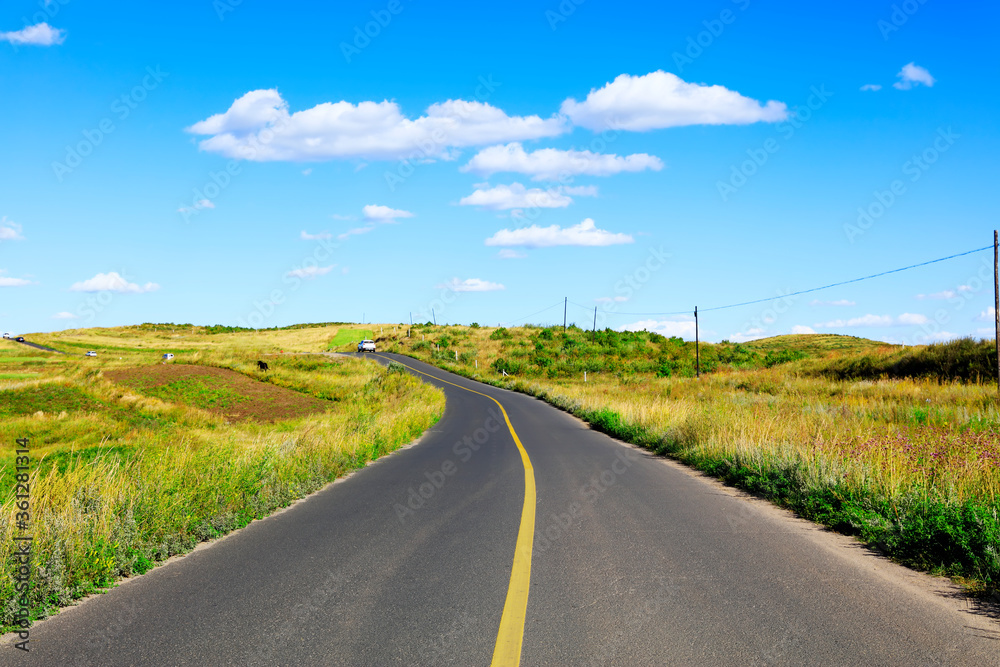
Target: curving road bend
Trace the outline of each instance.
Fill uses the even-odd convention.
[[[615,441],[537,399],[479,384],[405,357],[378,354],[381,363],[396,359],[445,391],[448,403],[443,419],[414,446],[396,452],[279,513],[34,626],[28,655],[13,649],[9,636],[0,647],[0,665],[486,665],[492,662],[509,590],[526,489],[525,465],[495,400],[501,402],[530,460],[537,495],[529,592],[519,657],[521,665],[1000,665],[1000,625],[959,597],[948,582],[912,572],[868,553],[851,539],[835,535],[671,463]]]

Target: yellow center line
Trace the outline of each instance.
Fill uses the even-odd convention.
[[[405,364],[400,364],[412,371],[492,400],[500,409],[520,454],[525,474],[525,494],[508,591],[491,663],[492,667],[516,667],[520,661],[530,582],[531,563],[535,518],[536,492],[532,463],[515,430],[503,405],[496,398],[416,369]],[[396,361],[380,355],[374,355],[392,361]]]

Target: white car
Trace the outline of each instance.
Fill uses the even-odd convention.
[[[9,333],[5,332],[4,334],[3,332],[3,338],[5,339],[9,339],[13,336]]]
[[[85,353],[85,356],[90,357],[96,357],[97,355],[96,351],[95,351],[92,350]]]
[[[358,352],[376,352],[376,346],[374,341],[366,339],[362,341],[358,344]]]
[[[163,353],[162,358],[166,361],[172,360],[174,358],[174,354],[170,353]]]

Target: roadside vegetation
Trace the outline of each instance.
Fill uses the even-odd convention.
[[[992,342],[959,341],[910,349],[851,337],[824,335],[785,336],[746,343],[701,344],[701,379],[695,379],[694,343],[646,332],[590,332],[571,327],[499,329],[425,326],[376,339],[381,349],[403,353],[479,380],[538,396],[588,421],[595,428],[676,459],[838,531],[855,536],[905,565],[956,578],[974,592],[995,595],[1000,587],[1000,413],[995,382],[989,370],[995,353]]]
[[[211,333],[150,325],[144,327],[73,331],[28,338],[67,353],[42,352],[8,341],[0,342],[0,442],[0,485],[4,519],[0,526],[0,625],[9,630],[16,610],[11,552],[16,526],[14,451],[16,438],[31,439],[30,504],[33,560],[29,596],[35,619],[131,575],[145,572],[158,562],[267,515],[348,472],[411,441],[438,420],[444,409],[444,394],[405,373],[392,372],[368,360],[289,354],[324,350],[343,327],[300,327],[268,332]],[[152,377],[174,364],[204,368],[212,373],[152,381]],[[308,406],[307,415],[289,418],[291,407]],[[177,355],[167,366],[160,364],[164,351]],[[265,359],[271,370],[258,371],[256,360]],[[255,385],[254,392],[240,389],[242,381]],[[132,381],[111,382],[117,372]],[[96,350],[97,358],[83,357],[85,350]]]

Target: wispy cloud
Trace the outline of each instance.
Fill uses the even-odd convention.
[[[940,292],[928,294],[920,294],[916,295],[916,299],[921,300],[945,300],[957,297],[962,293],[972,292],[972,287],[968,285],[960,285],[954,290],[945,290]]]
[[[479,292],[504,290],[505,286],[503,284],[482,280],[478,278],[472,278],[460,280],[456,277],[436,287],[448,289],[457,292]]]
[[[557,180],[572,176],[583,175],[604,177],[624,172],[636,172],[646,170],[660,171],[664,163],[658,158],[644,153],[625,156],[596,153],[590,151],[564,150],[546,148],[527,153],[519,142],[504,145],[492,146],[479,152],[459,170],[463,172],[473,172],[486,177],[496,173],[511,172],[532,176],[532,180]]]
[[[839,300],[829,301],[814,300],[809,303],[810,306],[831,306],[840,307],[853,306],[857,304],[853,301],[851,301],[844,299]]]
[[[300,239],[309,241],[318,240],[324,240],[331,239],[332,235],[330,232],[324,231],[315,234],[311,234],[302,229],[300,236]]]
[[[53,315],[51,319],[62,320],[68,320],[77,319],[77,315],[74,314],[67,311],[63,311]]]
[[[336,265],[331,265],[326,267],[312,266],[308,266],[294,269],[288,272],[285,276],[294,277],[305,279],[313,279],[328,274],[334,269]]]
[[[12,221],[9,221],[5,215],[4,217],[0,218],[0,241],[23,240],[22,231],[22,226]]]
[[[928,322],[928,318],[922,314],[904,313],[895,318],[889,315],[880,315],[868,314],[859,317],[847,319],[839,319],[814,325],[817,327],[826,328],[884,327],[920,325]]]
[[[682,317],[660,320],[648,319],[625,325],[620,329],[626,331],[648,331],[657,333],[669,337],[694,338],[695,334],[695,323],[693,318]]]
[[[495,246],[537,248],[559,246],[606,246],[633,243],[634,239],[630,234],[614,233],[598,228],[592,219],[588,218],[576,225],[564,228],[557,225],[542,227],[535,225],[518,229],[504,229],[497,232],[485,241],[486,246]]]
[[[528,188],[517,182],[508,185],[501,185],[491,188],[484,185],[480,186],[470,195],[461,199],[458,205],[469,206],[477,206],[492,210],[504,210],[534,208],[565,208],[573,202],[572,196],[596,196],[597,190],[594,186],[571,187],[560,186],[548,189]]]
[[[396,209],[381,205],[365,205],[362,210],[362,214],[365,220],[373,222],[393,223],[400,218],[413,218],[414,214],[408,211]]]
[[[0,270],[0,287],[21,287],[33,284],[30,280],[5,276],[6,271],[1,269]]]
[[[882,89],[882,85],[878,84],[865,84],[860,87],[860,91],[878,91]]]
[[[161,287],[157,283],[148,282],[144,285],[129,282],[115,271],[107,273],[98,273],[94,277],[74,284],[70,287],[70,291],[85,292],[99,292],[106,291],[118,293],[145,293],[157,290]]]

